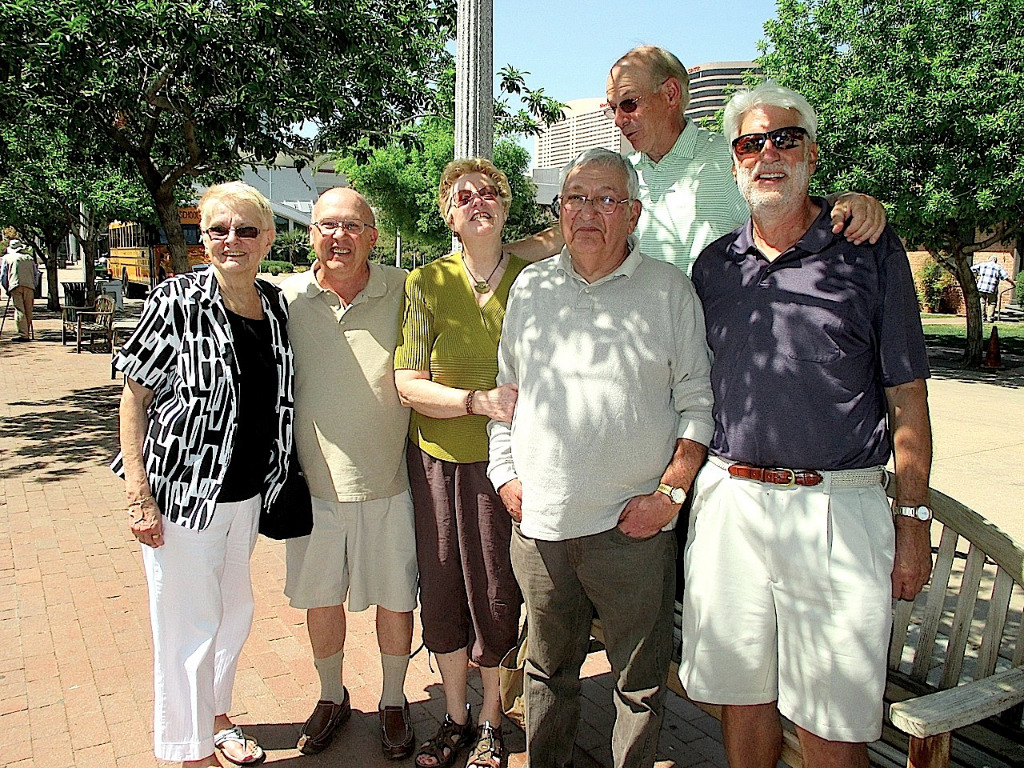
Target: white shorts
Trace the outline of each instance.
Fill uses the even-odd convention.
[[[696,701],[729,705],[777,703],[781,714],[822,739],[866,743],[880,737],[888,641],[892,620],[891,574],[894,561],[895,535],[891,511],[882,486],[831,488],[828,481],[813,487],[783,487],[730,477],[726,470],[709,462],[698,475],[684,560],[683,645],[679,676],[689,696]]]
[[[412,502],[408,490],[392,497],[361,502],[335,502],[312,498],[314,528],[309,536],[286,540],[287,573],[285,591],[293,608],[304,609],[335,606],[347,602],[349,611],[360,612],[374,604],[394,612],[411,612],[416,604],[418,575]]]

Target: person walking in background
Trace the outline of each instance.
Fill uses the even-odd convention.
[[[33,313],[36,286],[39,280],[40,272],[36,260],[20,239],[10,239],[0,267],[0,285],[9,295],[15,308],[15,318],[18,335],[13,340],[22,342],[34,340]]]
[[[989,261],[973,265],[970,270],[976,275],[976,282],[978,290],[984,302],[985,319],[991,323],[998,318],[998,299],[1000,282],[1006,280],[1012,287],[1014,283],[1006,269],[999,264],[997,255],[992,255]]]
[[[500,660],[517,641],[521,599],[508,556],[512,521],[486,476],[488,418],[510,421],[517,393],[513,385],[496,386],[498,341],[511,285],[527,263],[502,248],[501,236],[513,196],[506,176],[487,159],[477,158],[449,162],[442,174],[437,198],[441,214],[462,245],[462,250],[415,270],[407,279],[405,316],[395,360],[395,378],[402,401],[413,408],[407,457],[415,508],[423,638],[427,649],[435,654],[442,677],[447,716],[437,734],[421,747],[416,759],[418,768],[436,768],[451,765],[461,747],[476,741],[467,764],[498,768],[504,753],[498,671]],[[466,699],[468,661],[478,666],[484,686],[477,736]]]
[[[310,535],[286,541],[287,573],[285,591],[293,607],[306,610],[307,628],[321,688],[319,700],[302,728],[297,747],[306,755],[323,751],[352,712],[349,693],[343,684],[346,611],[361,612],[376,604],[376,632],[384,677],[378,706],[382,751],[389,760],[406,758],[416,743],[404,685],[410,657],[417,582],[414,523],[404,452],[409,416],[395,389],[393,358],[401,320],[405,271],[368,261],[378,235],[372,210],[360,194],[346,187],[326,190],[315,203],[309,233],[316,260],[308,272],[290,277],[281,286],[289,304],[289,330],[296,357],[296,438],[299,458],[312,496],[313,528]]]
[[[293,364],[286,329],[287,308],[277,288],[255,277],[275,238],[274,217],[268,201],[258,191],[239,181],[210,187],[199,202],[203,242],[212,267],[207,271],[176,276],[155,287],[144,306],[138,327],[113,360],[126,379],[120,406],[120,451],[111,468],[125,480],[130,529],[140,543],[147,577],[154,648],[154,736],[156,758],[195,768],[219,766],[215,750],[236,765],[254,765],[266,759],[263,749],[228,718],[239,655],[250,630],[254,608],[249,562],[256,541],[260,511],[271,504],[285,482],[291,450],[293,413]]]

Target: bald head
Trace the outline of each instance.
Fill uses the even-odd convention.
[[[367,273],[366,263],[378,237],[373,211],[361,195],[351,188],[337,187],[326,191],[319,198],[313,208],[313,222],[310,227],[310,241],[319,264],[321,277],[342,295],[346,286],[365,284]],[[330,222],[330,227],[321,226]],[[363,224],[361,229],[356,222]]]
[[[359,212],[358,218],[370,226],[375,226],[375,215],[363,196],[349,187],[334,187],[323,192],[314,205],[312,215],[314,221],[318,221],[324,218],[323,211],[340,204]]]

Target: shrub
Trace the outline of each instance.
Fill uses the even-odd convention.
[[[930,261],[921,268],[919,277],[920,285],[918,294],[920,304],[930,312],[935,313],[942,310],[944,301],[947,297],[948,292],[956,283],[955,279],[950,272],[934,261]]]
[[[278,234],[272,246],[270,255],[272,260],[288,262],[297,265],[310,263],[313,258],[308,233],[304,230],[297,229],[290,232],[285,232]]]
[[[289,273],[293,271],[293,267],[291,263],[286,261],[280,261],[265,259],[260,262],[260,273],[268,273],[272,275],[278,275],[282,273]]]

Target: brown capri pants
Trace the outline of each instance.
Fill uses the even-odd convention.
[[[497,667],[501,659],[517,642],[520,608],[522,597],[511,568],[509,548],[512,525],[511,518],[486,475],[486,462],[457,464],[432,457],[410,442],[407,448],[408,468],[414,508],[417,555],[420,577],[421,618],[424,644],[432,653],[443,654],[467,648],[469,657],[481,667]]]

